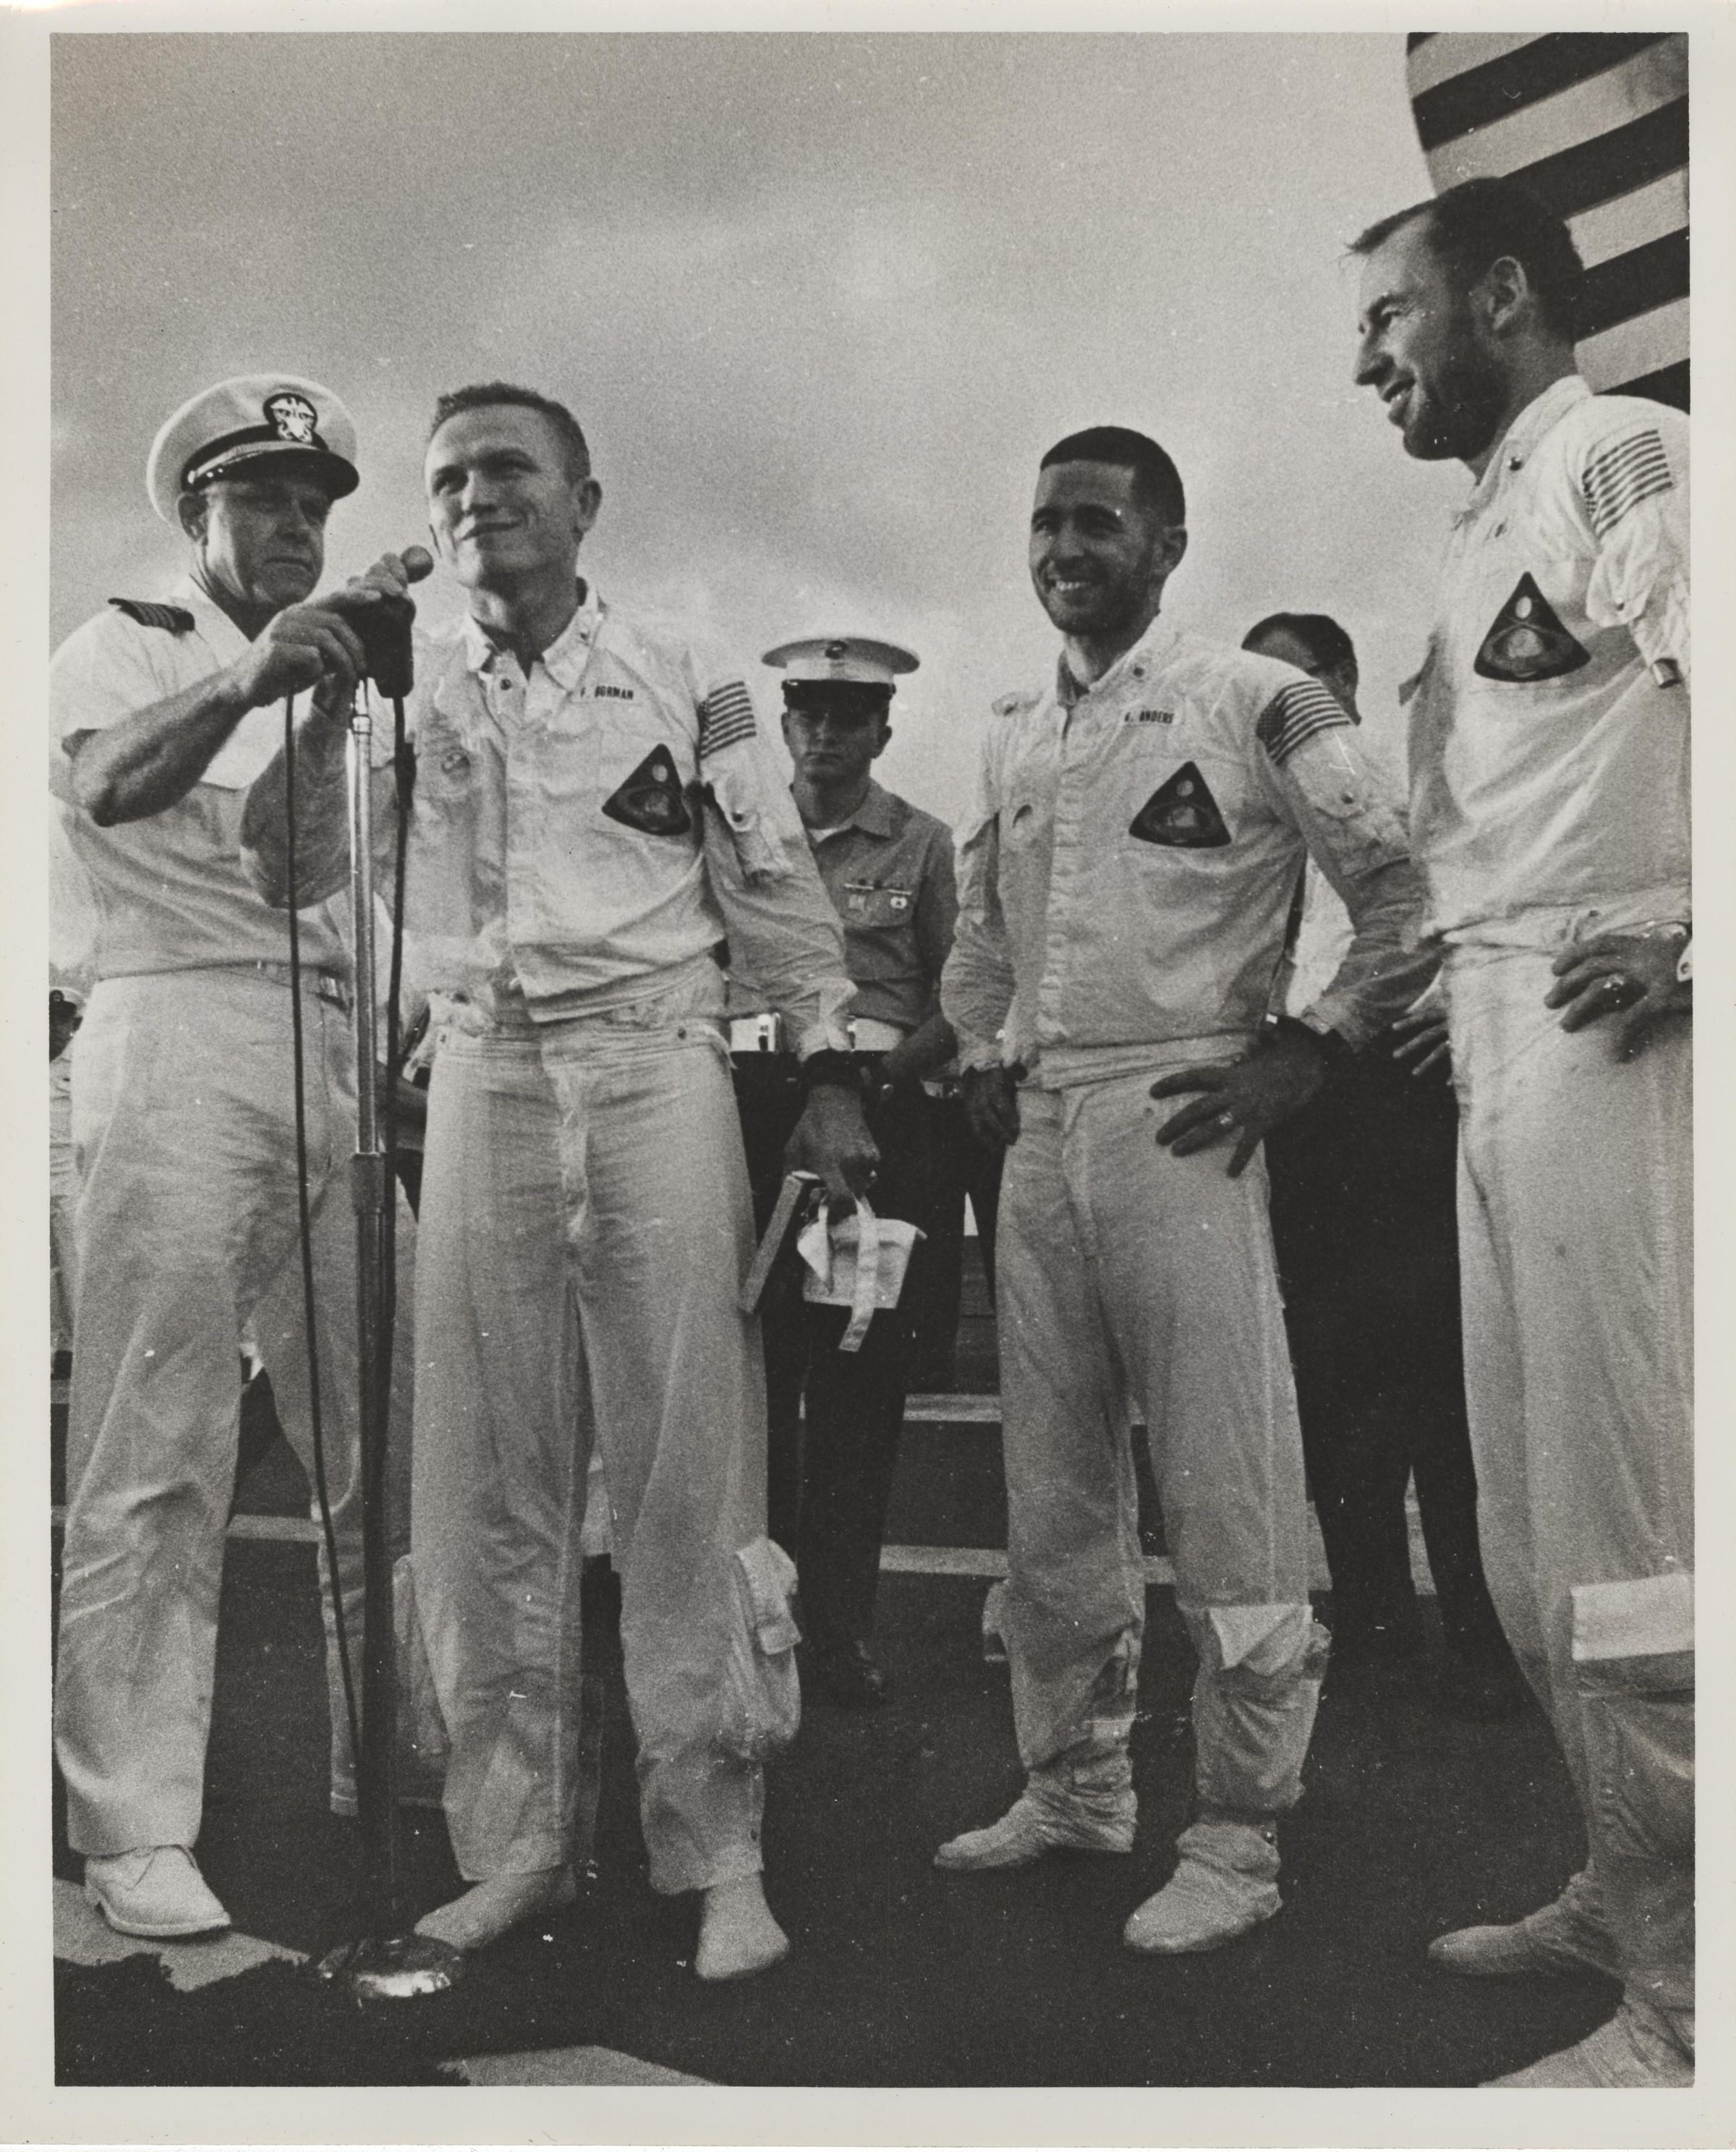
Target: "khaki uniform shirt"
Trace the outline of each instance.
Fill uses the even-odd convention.
[[[855,991],[851,1013],[914,1031],[939,1008],[939,980],[952,942],[957,911],[952,834],[945,824],[871,781],[865,797],[849,821],[810,841],[822,881],[844,928],[846,964]]]

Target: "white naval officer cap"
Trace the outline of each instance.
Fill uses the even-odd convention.
[[[819,636],[786,642],[764,653],[762,663],[784,670],[788,682],[840,682],[892,688],[896,676],[918,669],[918,657],[901,647],[881,640],[853,636]]]
[[[312,381],[287,374],[256,374],[226,379],[188,400],[165,423],[153,442],[147,462],[146,485],[154,508],[166,521],[176,522],[178,496],[263,459],[295,456],[317,474],[335,500],[353,492],[358,485],[355,424],[345,406],[332,392]]]

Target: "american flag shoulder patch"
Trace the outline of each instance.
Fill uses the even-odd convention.
[[[1662,440],[1655,428],[1646,427],[1599,449],[1586,464],[1581,483],[1594,534],[1601,540],[1642,500],[1673,490],[1674,480]]]
[[[1266,707],[1256,723],[1256,734],[1275,766],[1282,767],[1307,739],[1328,728],[1348,726],[1351,721],[1344,708],[1327,689],[1309,679],[1287,683]]]
[[[730,680],[710,690],[700,712],[699,758],[703,759],[726,748],[756,736],[758,728],[753,704],[744,683]]]

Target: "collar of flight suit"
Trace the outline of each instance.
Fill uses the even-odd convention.
[[[561,634],[536,659],[564,692],[569,693],[579,684],[601,623],[603,607],[594,589],[584,578],[579,578],[577,609]],[[486,673],[512,654],[491,637],[474,616],[467,613],[463,627],[466,668],[474,673]]]
[[[1064,711],[1088,696],[1115,693],[1129,679],[1140,679],[1160,668],[1179,639],[1179,631],[1156,615],[1140,639],[1119,657],[1094,683],[1081,683],[1071,672],[1064,647],[1057,658],[1056,700]]]
[[[1494,497],[1508,475],[1525,467],[1538,443],[1568,411],[1593,393],[1582,377],[1575,373],[1562,377],[1534,398],[1516,416],[1456,520],[1463,523],[1484,508]]]

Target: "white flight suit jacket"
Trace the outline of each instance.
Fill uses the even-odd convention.
[[[1530,912],[1598,905],[1607,926],[1689,916],[1689,678],[1688,419],[1649,398],[1593,395],[1581,378],[1557,381],[1520,414],[1456,522],[1447,548],[1437,620],[1409,708],[1413,845],[1427,886],[1429,930],[1450,942]]]
[[[983,749],[978,797],[961,835],[960,924],[943,984],[943,1007],[959,1033],[964,1066],[1018,1062],[1048,1085],[1089,1080],[1141,1065],[1154,1047],[1218,1057],[1244,1049],[1267,1013],[1297,881],[1311,853],[1349,909],[1357,932],[1343,964],[1307,1017],[1358,1048],[1411,1003],[1434,967],[1406,945],[1419,903],[1400,799],[1369,759],[1342,705],[1296,668],[1175,630],[1160,620],[1091,688],[1080,690],[1063,666],[1043,690],[1002,698]]]

